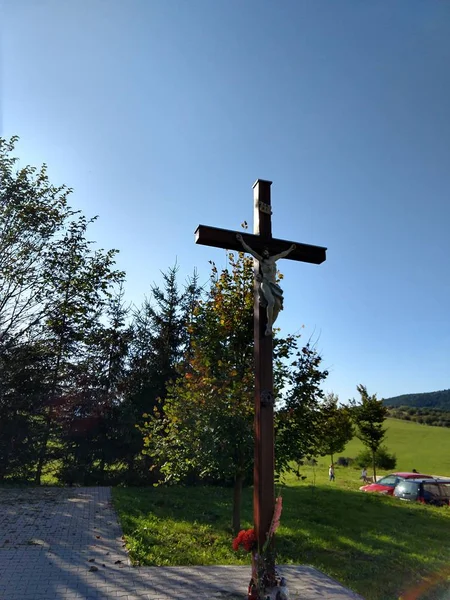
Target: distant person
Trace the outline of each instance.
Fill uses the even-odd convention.
[[[329,480],[331,481],[335,481],[335,475],[334,464],[332,463],[329,468]]]
[[[367,469],[366,467],[362,467],[364,468],[362,469],[360,479],[362,479],[364,483],[367,483]]]

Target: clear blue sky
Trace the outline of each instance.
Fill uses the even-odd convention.
[[[319,267],[283,260],[285,308],[278,322],[286,333],[303,328],[304,337],[314,336],[330,373],[325,389],[338,393],[342,401],[356,395],[355,384],[363,383],[380,397],[450,388],[450,232],[450,3],[445,0],[352,1],[347,0],[2,0],[2,46],[1,135],[19,134],[21,164],[48,164],[52,182],[73,186],[72,204],[89,215],[101,215],[91,234],[103,248],[120,248],[119,266],[127,271],[127,296],[138,304],[160,274],[178,260],[182,279],[197,266],[203,282],[209,277],[209,258],[224,266],[224,252],[195,245],[193,233],[199,223],[235,229],[245,220],[252,222],[252,183],[258,178],[272,180],[273,232],[276,237],[328,247],[328,261]]]

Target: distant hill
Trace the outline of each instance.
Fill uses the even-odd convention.
[[[399,396],[384,399],[383,401],[386,406],[397,407],[404,406],[422,408],[433,408],[445,411],[450,411],[450,389],[426,393],[410,394],[406,394]]]

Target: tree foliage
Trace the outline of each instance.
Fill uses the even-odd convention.
[[[40,483],[43,466],[45,462],[48,444],[54,426],[59,424],[61,413],[66,418],[71,409],[75,416],[80,410],[78,400],[84,394],[79,390],[80,356],[87,352],[92,343],[92,337],[99,328],[99,320],[104,311],[115,285],[120,284],[125,274],[114,269],[116,250],[105,251],[93,249],[93,243],[87,239],[87,229],[90,222],[83,216],[79,216],[66,224],[67,230],[61,238],[53,241],[48,250],[47,278],[49,282],[47,308],[41,334],[53,351],[53,367],[52,378],[45,418],[45,427],[39,454],[36,475],[36,484]],[[102,392],[101,386],[97,386],[94,395],[97,399]],[[93,393],[92,381],[90,386],[83,391]],[[97,404],[98,400],[91,398],[88,404]]]
[[[331,463],[334,463],[334,455],[343,451],[347,443],[353,438],[354,432],[350,409],[345,406],[339,406],[339,400],[337,395],[331,393],[326,395],[323,402],[320,407],[321,416],[320,433],[320,439],[318,447],[318,453],[323,456],[326,455],[330,456]]]
[[[130,481],[135,482],[155,479],[150,473],[153,463],[148,454],[142,456],[143,440],[140,430],[145,421],[144,414],[153,414],[156,407],[163,415],[166,398],[169,390],[178,376],[178,371],[189,354],[191,342],[189,328],[200,291],[196,272],[181,288],[177,280],[178,267],[176,265],[162,274],[163,280],[162,286],[151,285],[150,295],[134,312],[131,327],[131,339],[128,358],[128,372],[125,398],[121,408],[123,431],[123,456],[128,465]]]
[[[63,444],[61,429],[63,422],[70,418],[77,418],[79,409],[73,399],[80,396],[80,379],[86,379],[86,372],[81,375],[83,362],[81,358],[90,346],[114,287],[123,281],[124,274],[115,268],[115,250],[97,250],[87,236],[88,227],[92,222],[68,205],[70,190],[64,186],[56,187],[49,182],[45,165],[39,170],[32,167],[16,168],[17,159],[11,156],[17,137],[8,142],[0,138],[0,358],[3,369],[3,379],[0,394],[0,447],[8,458],[0,476],[28,476],[31,469],[35,470],[35,481],[39,484],[45,463],[61,456]],[[92,380],[88,391],[94,394]],[[96,405],[92,397],[89,405]]]
[[[57,187],[50,185],[45,164],[39,169],[28,166],[21,169],[16,169],[17,159],[11,155],[17,141],[16,137],[8,141],[0,137],[0,353],[9,345],[19,340],[44,319],[48,311],[48,303],[53,284],[49,278],[52,251],[57,239],[63,235],[65,225],[75,213],[68,205],[67,200],[70,190],[64,186]]]
[[[391,407],[403,407],[430,408],[439,409],[443,411],[450,412],[450,389],[424,393],[408,394],[385,399],[383,401],[386,406]]]
[[[162,478],[165,482],[199,478],[216,483],[234,483],[239,490],[244,479],[250,475],[253,457],[253,327],[253,268],[252,261],[242,255],[236,259],[232,253],[229,257],[230,267],[219,273],[213,263],[210,286],[205,298],[197,302],[188,331],[191,340],[178,377],[169,388],[163,408],[155,408],[143,428],[146,451],[159,466]]]
[[[0,480],[34,480],[38,485],[49,468],[60,482],[69,484],[150,483],[157,480],[227,484],[234,487],[234,527],[238,529],[241,486],[251,479],[254,454],[253,260],[243,255],[228,254],[228,267],[219,272],[212,262],[209,288],[201,290],[196,273],[183,285],[179,285],[177,265],[162,274],[162,285],[153,285],[143,303],[132,309],[125,302],[124,273],[116,268],[117,251],[99,249],[89,236],[93,221],[69,205],[70,188],[50,184],[45,165],[39,169],[28,166],[21,168],[13,155],[16,138],[7,141],[0,138],[0,401]],[[319,440],[321,384],[327,373],[320,368],[321,358],[309,343],[299,349],[298,336],[277,334],[274,339],[274,389],[277,401],[275,413],[277,467],[280,471],[316,452]]]
[[[309,459],[318,454],[322,438],[321,430],[322,424],[321,403],[324,397],[324,393],[321,387],[322,383],[328,375],[328,370],[321,370],[322,357],[311,343],[307,343],[299,350],[295,344],[295,358],[291,365],[283,404],[276,413],[276,466],[279,473],[283,471],[292,471],[299,475],[299,466],[305,459]]]
[[[189,330],[191,335],[190,355],[183,363],[179,376],[170,388],[162,411],[157,409],[149,415],[142,430],[145,436],[146,451],[159,467],[162,481],[192,481],[199,480],[234,485],[233,529],[238,530],[240,525],[240,496],[243,482],[251,480],[254,455],[254,372],[253,341],[253,261],[243,255],[228,254],[229,266],[220,272],[213,263],[209,290],[197,304]],[[296,336],[274,338],[274,370],[275,392],[278,399],[276,446],[277,468],[288,469],[292,460],[298,460],[314,450],[318,434],[313,427],[318,414],[318,402],[321,397],[320,384],[327,373],[317,370],[321,359],[309,344],[298,351]]]
[[[392,470],[396,467],[397,461],[395,454],[389,452],[386,446],[380,446],[375,453],[375,464],[377,468],[388,471]],[[355,459],[356,464],[362,468],[372,463],[373,459],[372,453],[370,449],[366,448],[357,455]]]
[[[361,395],[359,404],[353,400],[352,405],[352,415],[356,428],[356,435],[370,451],[372,456],[372,461],[374,481],[376,480],[376,461],[375,456],[386,434],[386,430],[383,426],[388,411],[382,400],[378,400],[376,394],[369,395],[365,386],[359,384],[356,389]]]
[[[126,371],[126,358],[130,341],[130,330],[126,323],[128,311],[123,299],[124,291],[121,285],[108,300],[102,320],[98,319],[90,330],[90,335],[85,337],[81,357],[72,370],[72,378],[73,386],[59,415],[61,430],[59,435],[62,443],[62,462],[58,474],[60,480],[66,483],[81,482],[85,484],[103,483],[107,480],[106,469],[108,465],[117,465],[121,458],[121,450],[123,442],[120,429],[120,409],[124,396],[124,383]]]
[[[9,476],[13,475],[18,479],[31,480],[35,473],[37,455],[42,434],[43,415],[50,388],[52,363],[50,353],[44,344],[37,342],[24,342],[20,344],[9,345],[0,355],[0,482]]]
[[[444,410],[440,408],[426,408],[416,407],[400,406],[397,408],[388,406],[388,416],[392,418],[415,422],[421,424],[432,426],[446,427],[450,427],[450,413],[448,410]]]

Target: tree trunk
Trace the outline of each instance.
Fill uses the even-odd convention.
[[[41,480],[42,472],[46,457],[47,453],[47,448],[49,437],[50,437],[51,423],[52,418],[51,415],[52,408],[49,405],[46,420],[46,427],[43,436],[42,444],[39,451],[38,461],[36,470],[35,481],[35,485],[40,486],[41,484]]]
[[[233,494],[233,512],[232,525],[234,534],[237,534],[240,530],[241,504],[242,498],[243,475],[236,475],[235,480]]]
[[[373,482],[376,483],[376,460],[375,453],[376,452],[372,451],[372,455],[373,471]]]

